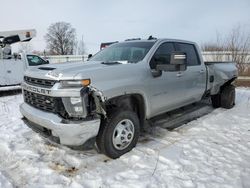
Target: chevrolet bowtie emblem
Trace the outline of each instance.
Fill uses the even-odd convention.
[[[53,71],[49,71],[45,76],[55,79],[59,79],[64,75],[61,73],[57,73]]]
[[[48,100],[45,100],[45,101],[47,104],[52,103]]]

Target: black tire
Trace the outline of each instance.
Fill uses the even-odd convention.
[[[231,85],[227,85],[229,86],[225,86],[221,92],[221,106],[222,108],[231,109],[235,104],[235,86]]]
[[[126,111],[120,110],[117,111],[109,115],[107,119],[102,121],[101,127],[97,136],[96,141],[97,146],[100,151],[100,152],[105,154],[109,157],[115,159],[128,152],[133,148],[136,146],[140,133],[140,125],[139,120],[137,114],[132,111],[124,110]],[[120,123],[124,121],[128,121],[130,123],[129,126],[133,126],[134,127],[133,132],[134,132],[132,137],[126,136],[131,140],[126,143],[129,145],[122,146],[126,148],[123,148],[117,149],[118,145],[113,142],[115,136],[117,132],[117,127],[123,125]]]
[[[211,95],[212,106],[215,108],[217,108],[221,107],[221,95],[219,94],[215,94],[217,95]]]

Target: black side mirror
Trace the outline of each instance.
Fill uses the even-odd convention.
[[[92,54],[88,54],[88,59],[92,57],[93,55]]]
[[[186,58],[187,60],[186,53],[182,52],[173,52],[172,54],[171,52],[170,64],[178,65],[182,65],[186,64]]]
[[[162,75],[162,71],[157,69],[157,65],[160,64],[164,64],[165,60],[166,61],[165,57],[158,55],[154,55],[151,60],[150,63],[151,72],[153,77],[158,77]]]
[[[186,58],[186,53],[180,52],[173,52],[172,54],[171,52],[170,60],[169,64],[157,64],[156,69],[156,70],[161,71],[167,71],[171,72],[178,71],[185,71],[187,67],[186,64],[187,56]]]
[[[49,60],[46,60],[46,63],[49,64],[50,63]]]
[[[153,77],[158,77],[162,75],[162,71],[160,70],[152,69],[151,72]]]

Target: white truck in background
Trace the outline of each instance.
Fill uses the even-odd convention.
[[[35,66],[44,64],[48,64],[49,62],[36,55],[30,54],[20,53],[22,54],[12,53],[11,46],[11,45],[18,42],[27,42],[29,41],[36,36],[36,30],[32,29],[28,29],[30,30],[24,30],[10,31],[0,32],[0,87],[19,85],[23,80],[24,73],[27,68],[31,66]]]

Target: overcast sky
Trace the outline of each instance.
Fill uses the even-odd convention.
[[[215,39],[216,31],[223,33],[228,33],[233,26],[240,24],[250,27],[250,0],[150,0],[88,0],[90,1],[82,0],[1,0],[1,18],[0,29],[1,31],[33,28],[37,30],[37,37],[33,39],[32,43],[33,49],[43,51],[46,46],[44,39],[45,34],[49,25],[54,22],[63,21],[71,23],[76,30],[79,39],[82,35],[85,42],[88,53],[95,53],[99,48],[101,42],[116,41],[120,41],[129,38],[133,38],[137,37],[146,38],[150,35],[160,38],[177,38],[195,41],[199,43],[210,41]]]

